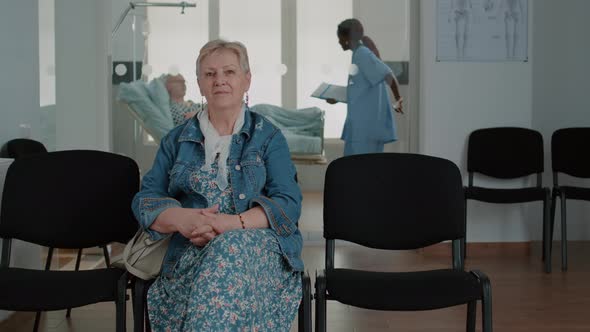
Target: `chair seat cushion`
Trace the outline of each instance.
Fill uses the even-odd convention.
[[[326,270],[327,290],[330,298],[346,304],[369,309],[407,311],[437,309],[466,303],[482,298],[482,287],[474,274],[465,271],[450,269],[413,272],[377,272],[346,269]]]
[[[465,195],[466,199],[471,199],[491,203],[499,203],[503,204],[508,203],[518,203],[538,201],[544,201],[547,188],[540,188],[536,187],[507,189],[501,188],[465,187]]]
[[[0,272],[0,288],[2,292],[0,299],[0,309],[19,311],[42,311],[58,310],[101,302],[110,301],[115,301],[117,297],[117,282],[125,271],[120,269],[112,268],[75,271],[50,271],[13,268],[2,268]]]
[[[590,201],[590,188],[578,187],[566,186],[562,186],[558,188],[558,190],[564,193],[567,199],[581,200],[585,200]]]

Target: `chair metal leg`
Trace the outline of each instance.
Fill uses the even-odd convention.
[[[492,297],[491,284],[487,277],[483,284],[483,288],[482,311],[482,332],[492,332],[493,328],[492,321]]]
[[[134,292],[133,306],[134,328],[134,332],[143,332],[145,326],[145,331],[151,332],[151,327],[149,323],[149,319],[147,303],[147,295],[149,288],[153,282],[153,280],[145,280],[138,278],[134,278],[133,286]]]
[[[561,202],[561,238],[562,254],[562,262],[561,266],[563,271],[567,271],[567,234],[566,211],[566,198],[563,192],[560,194]]]
[[[118,282],[117,289],[116,310],[116,332],[126,332],[126,293],[128,278],[127,272],[123,273]]]
[[[84,249],[80,248],[78,251],[77,256],[75,267],[75,271],[79,271],[81,260],[82,250]],[[69,318],[71,315],[71,308],[68,308],[66,314],[66,318]]]
[[[482,332],[493,332],[492,313],[492,300],[491,287],[488,282],[488,287],[484,291],[484,297],[482,301]]]
[[[468,308],[467,312],[467,316],[466,331],[469,332],[475,332],[476,322],[476,313],[477,303],[476,301],[472,301],[467,304]]]
[[[311,321],[311,283],[310,278],[307,272],[302,272],[302,300],[299,307],[298,320],[298,332],[312,332]]]
[[[550,234],[549,236],[550,240],[548,244],[549,246],[549,251],[551,254],[552,250],[552,243],[554,231],[555,218],[556,208],[556,203],[557,193],[555,189],[552,192],[551,202],[550,215]],[[545,258],[545,243],[543,240],[543,261]],[[543,226],[543,239],[545,239],[545,229]]]
[[[36,315],[34,323],[33,332],[37,332],[40,324],[40,320],[41,312],[36,312]]]
[[[461,249],[463,257],[463,262],[465,262],[467,254],[466,239],[467,234],[465,231],[465,236],[461,241]],[[466,198],[464,206],[464,211],[465,225],[467,225],[467,205],[468,201]]]
[[[146,300],[144,308],[145,314],[145,332],[152,332],[151,325],[149,318],[149,315],[147,302]]]
[[[53,252],[54,248],[53,247],[49,247],[45,266],[45,271],[50,270],[52,261]],[[34,323],[33,332],[37,332],[38,331],[41,314],[40,310],[36,314]]]
[[[478,278],[480,283],[482,287],[482,332],[493,332],[492,306],[492,296],[491,283],[488,277],[482,272],[478,270],[473,270],[472,273]]]
[[[105,246],[102,246],[103,252],[103,254],[105,258],[105,263],[106,267],[110,267],[111,263],[110,262],[110,258],[109,253],[107,249],[107,248],[106,244]]]
[[[326,285],[325,274],[323,270],[318,273],[316,271],[316,280],[315,284],[316,292],[316,306],[315,329],[316,332],[326,332],[327,328],[326,305]]]
[[[144,302],[144,289],[145,285],[144,281],[138,278],[134,278],[133,295],[133,306],[134,328],[134,332],[144,332],[144,311],[145,307]]]
[[[552,263],[551,254],[551,243],[550,245],[551,240],[550,235],[551,235],[550,216],[550,199],[551,195],[548,189],[547,189],[545,194],[545,198],[543,202],[543,248],[545,260],[544,261],[544,269],[546,273],[551,273],[551,261]]]
[[[304,332],[305,330],[305,326],[304,309],[304,299],[302,299],[299,306],[298,311],[298,332]]]

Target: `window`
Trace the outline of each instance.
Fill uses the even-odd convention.
[[[265,103],[277,105],[282,105],[281,86],[282,67],[281,62],[281,1],[273,0],[258,0],[254,1],[232,0],[220,0],[220,38],[240,41],[247,46],[252,74],[252,80],[249,92],[250,104],[256,104]]]
[[[309,95],[323,82],[346,86],[351,59],[351,52],[344,52],[338,43],[336,33],[338,23],[348,18],[357,17],[363,21],[366,31],[376,41],[384,61],[399,61],[408,59],[407,18],[408,0],[373,0],[369,2],[357,0],[217,0],[211,4],[207,1],[199,2],[197,8],[187,9],[185,15],[180,15],[177,8],[152,8],[148,9],[149,30],[148,61],[153,67],[151,78],[170,71],[171,67],[184,75],[187,82],[187,98],[199,102],[201,98],[194,73],[195,61],[201,46],[209,39],[218,38],[242,41],[248,49],[252,74],[252,84],[249,92],[250,104],[267,103],[282,106],[296,102],[296,108],[317,107],[325,111],[325,124],[324,135],[327,139],[340,137],[346,114],[346,103],[332,105]],[[281,61],[285,58],[283,37],[295,42],[297,50],[295,68],[288,68]],[[296,91],[282,91],[282,82],[289,82],[289,86],[296,86]],[[282,4],[293,5],[298,10],[283,10]],[[293,28],[287,23],[295,21]],[[291,72],[284,77],[285,70]]]
[[[172,7],[149,7],[147,11],[148,25],[143,24],[143,32],[148,33],[147,62],[151,67],[150,79],[167,73],[181,73],[185,78],[187,86],[186,98],[200,103],[201,98],[196,81],[195,63],[200,49],[208,39],[209,24],[208,15],[208,1],[198,2],[198,7],[185,9],[185,14],[179,14],[180,8]],[[172,0],[163,0],[159,2],[176,2]]]
[[[297,64],[298,68],[297,79],[297,108],[316,106],[321,109],[325,110],[325,116],[324,137],[329,138],[340,137],[346,115],[346,104],[340,103],[333,105],[328,104],[325,100],[310,97],[311,93],[318,87],[321,82],[325,82],[340,85],[347,85],[348,74],[351,58],[351,52],[344,52],[338,43],[336,32],[338,24],[345,19],[352,17],[352,0],[298,0],[297,5]]]

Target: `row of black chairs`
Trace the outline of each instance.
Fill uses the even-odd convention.
[[[326,269],[317,272],[314,296],[307,274],[302,274],[303,295],[299,311],[299,331],[311,331],[311,297],[316,299],[316,331],[326,331],[326,300],[333,300],[359,307],[384,310],[429,310],[467,303],[467,331],[475,331],[476,301],[482,301],[482,331],[492,331],[491,306],[491,287],[488,277],[480,271],[465,271],[461,243],[465,238],[465,203],[460,172],[454,163],[444,159],[415,154],[376,154],[345,157],[333,162],[327,170],[324,203],[324,235],[326,239]],[[140,187],[137,163],[127,157],[99,151],[60,151],[16,159],[9,168],[4,187],[0,220],[0,236],[3,240],[0,268],[0,309],[24,311],[58,310],[100,302],[116,302],[116,331],[125,331],[125,315],[126,289],[131,287],[134,315],[134,331],[144,331],[146,298],[149,282],[132,278],[123,270],[112,267],[80,271],[51,271],[16,268],[9,265],[12,238],[51,247],[75,249],[102,246],[112,242],[126,243],[138,228],[130,209],[131,199]],[[413,272],[379,272],[336,268],[334,260],[335,240],[351,241],[368,247],[395,250],[415,249],[448,240],[452,241],[452,263],[448,269]]]
[[[567,270],[567,242],[566,199],[590,201],[590,187],[562,185],[559,181],[559,174],[562,173],[575,178],[590,178],[590,127],[566,128],[556,130],[551,136],[551,164],[553,175],[553,186],[552,190],[542,185],[542,175],[544,171],[544,147],[542,134],[532,129],[509,127],[496,127],[476,130],[470,134],[468,141],[467,161],[468,183],[465,189],[465,199],[499,204],[532,202],[539,201],[543,203],[543,252],[544,268],[547,273],[551,272],[551,254],[557,197],[561,202],[561,234],[562,270]],[[536,176],[536,185],[518,188],[491,188],[474,186],[474,173],[477,173],[499,179],[515,179]]]
[[[127,289],[131,288],[134,316],[134,331],[144,331],[144,322],[150,323],[145,314],[147,290],[152,281],[135,278],[122,269],[110,266],[109,253],[105,253],[105,268],[79,270],[79,253],[74,271],[50,270],[51,253],[43,270],[10,267],[13,239],[48,247],[50,252],[55,248],[80,250],[99,246],[104,247],[112,242],[127,243],[139,228],[131,210],[131,201],[139,189],[139,169],[135,161],[127,157],[107,152],[78,150],[54,152],[39,151],[40,143],[28,140],[19,142],[19,154],[12,150],[10,155],[16,157],[7,172],[3,190],[0,218],[0,237],[2,241],[0,269],[0,310],[37,311],[33,331],[39,329],[39,312],[44,311],[62,310],[102,302],[116,302],[116,331],[125,331]],[[309,275],[302,273],[303,299],[299,311],[299,330],[311,331],[311,289]]]
[[[415,154],[367,154],[340,158],[329,165],[325,179],[324,202],[324,237],[326,241],[325,269],[316,271],[315,292],[313,296],[316,302],[315,332],[327,331],[327,300],[334,300],[352,306],[375,310],[406,311],[431,310],[467,304],[466,331],[475,331],[477,301],[481,302],[483,332],[492,332],[492,296],[490,279],[480,270],[465,271],[461,244],[465,237],[465,201],[460,172],[455,164],[445,159]],[[383,272],[336,267],[335,260],[336,239],[353,242],[370,248],[392,250],[414,250],[446,241],[452,241],[452,260],[449,268],[423,271]],[[303,295],[299,310],[298,331],[311,331],[311,305],[312,297],[309,278],[306,272],[303,276]],[[142,280],[135,292],[139,294],[147,292],[150,283]],[[136,307],[135,318],[145,315],[145,302]],[[136,331],[143,331],[143,326],[136,325]],[[137,324],[144,323],[136,319]]]

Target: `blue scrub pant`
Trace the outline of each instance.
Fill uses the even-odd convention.
[[[384,143],[381,141],[350,141],[346,140],[344,148],[344,156],[359,154],[374,153],[382,153],[384,149]]]

